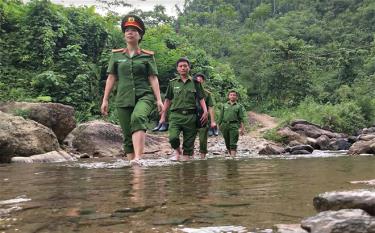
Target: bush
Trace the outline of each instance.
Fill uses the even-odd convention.
[[[304,119],[308,121],[330,129],[337,132],[349,133],[350,134],[355,133],[359,129],[363,128],[370,124],[365,118],[365,113],[359,105],[355,102],[347,102],[339,104],[334,105],[330,104],[320,104],[309,98],[299,104],[297,108],[290,110],[279,111],[276,115],[282,118],[285,123],[293,119]]]

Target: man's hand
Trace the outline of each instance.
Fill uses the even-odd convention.
[[[242,137],[244,134],[244,128],[240,128],[239,132]]]
[[[208,119],[208,112],[206,111],[204,111],[200,119],[200,121],[202,125],[206,123]]]
[[[103,116],[108,116],[108,105],[109,107],[108,102],[108,100],[103,100],[101,107],[101,112]]]
[[[164,106],[161,100],[159,101],[156,102],[156,103],[159,114],[160,115],[164,114],[163,113]]]

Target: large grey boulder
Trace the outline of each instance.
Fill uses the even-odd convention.
[[[87,153],[91,157],[113,157],[123,155],[122,149],[122,145],[123,141],[121,128],[118,126],[105,121],[95,120],[78,125],[66,138],[64,141],[64,143],[81,153]]]
[[[123,140],[122,131],[120,127],[105,121],[95,120],[78,125],[67,137],[64,141],[65,144],[80,153],[85,153],[92,157],[115,157],[124,155],[123,149]],[[170,150],[167,137],[161,137],[149,134],[146,134],[145,149],[145,154],[144,158],[158,157],[161,154],[165,155],[165,149]]]
[[[313,199],[313,203],[315,208],[318,212],[329,210],[352,209],[361,209],[374,216],[375,214],[375,190],[354,190],[350,191],[332,192],[327,192],[319,195]]]
[[[300,143],[301,144],[306,144],[308,142],[306,136],[302,135],[299,134],[295,132],[289,127],[283,127],[285,128],[280,128],[277,132],[278,135],[282,137],[287,139],[288,142],[295,141]]]
[[[76,127],[76,123],[74,115],[74,108],[70,106],[65,105],[56,103],[40,103],[18,102],[10,102],[6,103],[0,103],[0,111],[1,111],[15,115],[21,115],[26,118],[31,119],[51,129],[55,134],[60,143],[62,143],[66,136]]]
[[[262,148],[260,149],[258,153],[262,155],[277,155],[285,153],[285,149],[283,147],[273,144],[267,144]]]
[[[329,130],[323,128],[315,124],[309,122],[305,120],[295,120],[290,123],[290,125],[280,129],[277,132],[278,135],[284,138],[288,142],[289,146],[302,145],[308,144],[309,145],[316,149],[328,150],[336,150],[336,148],[342,149],[343,148],[348,148],[347,135],[333,132]]]
[[[19,156],[25,157],[37,154],[41,154],[52,151],[60,149],[58,141],[55,135],[51,129],[36,122],[31,120],[25,120],[24,118],[4,113],[0,111],[0,162],[9,162],[12,157]]]
[[[349,149],[348,154],[354,155],[359,154],[375,154],[375,139],[373,139],[369,141],[362,140],[355,142]]]
[[[299,124],[294,124],[291,129],[295,132],[307,136],[307,137],[316,138],[320,137],[321,135],[325,135],[329,137],[330,138],[337,138],[344,137],[344,135],[336,133],[323,129],[312,124],[305,124],[297,123]]]
[[[306,230],[310,233],[375,233],[375,218],[371,216],[363,210],[359,209],[344,209],[337,211],[327,211],[321,212],[315,216],[304,219],[301,223],[301,227]]]

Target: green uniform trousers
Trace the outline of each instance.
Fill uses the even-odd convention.
[[[194,150],[194,142],[197,134],[196,119],[196,114],[184,114],[172,111],[169,118],[169,130],[168,128],[169,136],[169,141],[173,149],[178,149],[180,146],[180,140],[179,136],[182,131],[183,135],[183,155],[193,156]]]
[[[237,144],[239,137],[239,124],[237,123],[223,123],[220,125],[220,129],[225,141],[225,143],[227,150],[236,150],[237,148]]]
[[[147,129],[148,117],[153,109],[154,107],[154,102],[147,99],[139,99],[134,107],[119,107],[117,108],[120,125],[122,129],[123,137],[123,146],[125,153],[133,153],[134,151],[132,140],[132,133],[137,131],[142,130],[146,131]]]
[[[205,155],[208,151],[207,149],[208,133],[208,129],[210,128],[206,127],[205,127],[198,129],[199,133],[199,149],[200,147],[199,152],[201,153],[205,153]]]

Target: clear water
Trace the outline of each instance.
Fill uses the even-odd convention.
[[[185,163],[171,163],[165,160],[150,161],[143,167],[131,166],[125,161],[118,160],[106,161],[82,161],[64,164],[0,164],[0,232],[157,232],[260,232],[260,229],[270,229],[276,223],[298,223],[304,218],[315,214],[312,202],[313,197],[322,192],[340,190],[349,190],[359,188],[369,188],[364,184],[352,184],[351,181],[374,179],[375,164],[373,156],[356,157],[338,156],[341,154],[332,154],[318,158],[292,158],[282,157],[276,158],[248,156],[235,160],[226,160],[222,158],[214,158],[202,161],[198,160]]]

